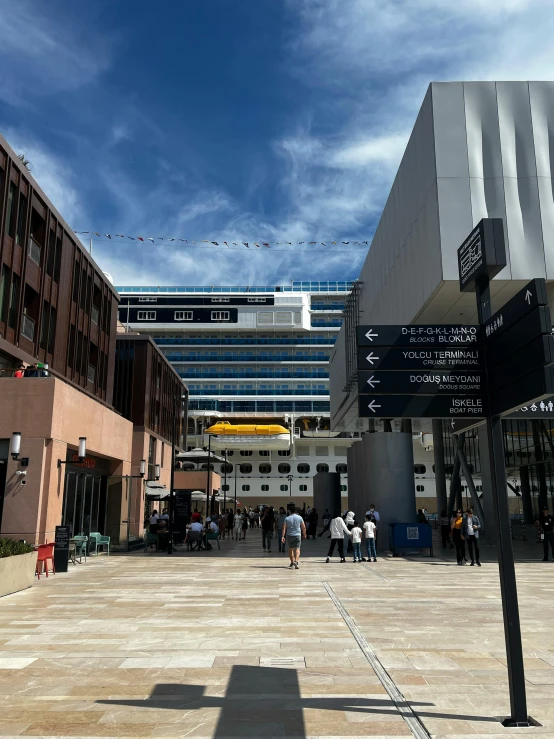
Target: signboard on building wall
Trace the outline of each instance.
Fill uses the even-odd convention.
[[[458,259],[460,291],[475,291],[475,282],[485,276],[492,278],[506,266],[506,254],[502,219],[494,218],[489,218],[481,220],[458,249]]]

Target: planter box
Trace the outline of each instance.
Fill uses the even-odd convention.
[[[9,557],[0,558],[0,596],[11,594],[30,587],[34,581],[37,558],[37,551],[25,554],[17,555]]]

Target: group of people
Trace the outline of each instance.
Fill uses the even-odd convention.
[[[47,377],[48,375],[47,369],[43,365],[39,365],[39,363],[35,363],[27,365],[22,362],[14,372],[13,375],[14,378],[32,377]]]
[[[456,549],[457,564],[461,566],[467,564],[466,553],[466,547],[471,560],[471,566],[481,566],[480,560],[479,539],[482,523],[472,508],[468,507],[464,513],[461,508],[453,512],[452,516],[448,516],[447,511],[443,508],[439,521],[443,548],[449,546]]]
[[[366,561],[362,553],[362,542],[365,541],[367,561],[377,562],[377,542],[379,514],[372,503],[366,514],[364,523],[358,521],[354,512],[347,511],[341,515],[339,511],[335,511],[328,524],[321,533],[320,537],[328,529],[330,533],[331,544],[326,559],[327,564],[333,555],[336,547],[341,563],[346,562],[345,554],[352,552],[354,563]]]

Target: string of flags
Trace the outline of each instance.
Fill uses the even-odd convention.
[[[205,239],[201,240],[192,240],[181,238],[129,236],[122,234],[114,234],[86,231],[75,231],[76,234],[82,235],[95,236],[100,238],[104,237],[110,240],[119,239],[136,241],[144,243],[147,242],[155,243],[160,242],[181,242],[188,245],[207,244],[211,244],[215,246],[223,246],[228,248],[231,246],[243,246],[247,248],[271,248],[272,245],[313,245],[331,246],[343,245],[369,245],[369,241],[329,241],[325,242],[311,241],[287,242],[289,241],[275,242],[214,241]]]

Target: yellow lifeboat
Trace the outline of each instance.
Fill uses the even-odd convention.
[[[233,424],[223,420],[206,429],[206,433],[212,436],[211,447],[215,449],[253,449],[283,450],[290,448],[290,431],[280,424]]]

